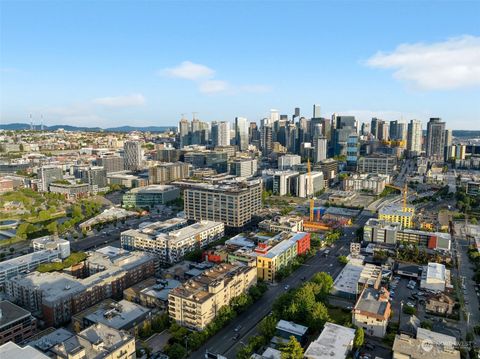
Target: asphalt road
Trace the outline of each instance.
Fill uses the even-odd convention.
[[[271,311],[274,300],[279,296],[285,292],[285,286],[288,285],[292,288],[298,287],[303,282],[302,278],[310,279],[316,272],[327,272],[334,278],[337,276],[343,267],[338,261],[338,256],[343,255],[348,255],[350,242],[355,239],[355,227],[363,225],[367,219],[371,216],[370,212],[362,213],[358,219],[357,226],[345,228],[343,237],[333,245],[328,256],[324,257],[320,251],[287,278],[277,284],[270,285],[268,290],[260,300],[250,307],[240,316],[235,319],[218,333],[207,341],[200,349],[190,355],[189,358],[198,359],[203,358],[207,350],[212,353],[220,354],[228,358],[235,358],[237,352],[247,343],[249,338],[257,334],[257,324]],[[240,327],[239,333],[240,335],[238,339],[233,339],[237,333],[234,329]]]

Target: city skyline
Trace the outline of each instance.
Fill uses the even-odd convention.
[[[184,112],[189,120],[193,111],[201,121],[227,121],[232,125],[238,116],[258,123],[273,108],[292,116],[295,107],[300,107],[302,116],[312,117],[312,104],[320,104],[322,117],[329,118],[332,114],[353,115],[361,122],[369,122],[373,116],[390,121],[419,119],[424,129],[430,117],[440,117],[453,129],[480,129],[477,124],[480,112],[475,100],[480,97],[480,30],[474,14],[480,10],[480,4],[471,2],[379,3],[372,2],[352,3],[303,3],[301,7],[289,2],[271,3],[228,3],[212,2],[190,3],[108,3],[2,2],[0,76],[0,123],[30,122],[30,113],[35,124],[113,127],[120,125],[145,126],[175,126]],[[311,21],[312,14],[318,14],[317,21]]]

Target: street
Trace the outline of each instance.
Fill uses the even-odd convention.
[[[334,279],[339,273],[344,266],[338,262],[338,256],[344,255],[348,255],[350,242],[354,240],[356,236],[355,229],[363,226],[368,219],[374,215],[368,211],[364,211],[358,218],[356,226],[345,228],[343,236],[332,247],[328,256],[324,257],[321,250],[287,278],[277,284],[272,284],[262,298],[252,305],[240,316],[236,318],[219,332],[211,338],[198,350],[192,353],[189,357],[195,359],[204,358],[205,352],[207,351],[225,356],[228,358],[235,358],[236,354],[248,340],[252,336],[257,335],[257,325],[272,309],[272,305],[276,298],[285,292],[285,286],[287,285],[291,288],[297,287],[303,282],[301,278],[305,277],[308,281],[316,272],[328,272]],[[236,334],[241,334],[236,340],[233,339]],[[234,331],[239,327],[239,332]]]

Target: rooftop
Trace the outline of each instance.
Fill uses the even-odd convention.
[[[127,329],[134,321],[141,320],[150,312],[150,310],[135,303],[126,300],[122,300],[117,303],[110,301],[105,301],[94,311],[85,315],[85,318],[91,322],[104,324],[104,325],[118,330]]]
[[[388,293],[385,289],[377,290],[373,288],[365,288],[362,292],[354,308],[354,312],[369,316],[372,316],[382,320],[387,320],[390,315],[390,304],[388,301]]]
[[[423,338],[418,338],[416,339],[406,335],[396,335],[392,350],[396,356],[403,355],[412,359],[460,359],[460,352],[457,350],[453,350],[450,348],[439,345]],[[417,330],[422,331],[422,327]]]
[[[276,327],[277,330],[281,330],[296,335],[301,336],[305,335],[309,328],[302,325],[292,322],[283,320],[279,320]]]
[[[28,345],[32,346],[43,352],[46,352],[54,346],[70,338],[75,334],[63,328],[58,328],[60,329],[53,330],[53,328],[50,328],[38,334],[31,340],[29,340]]]
[[[30,312],[8,301],[5,300],[0,302],[0,330],[5,326],[6,326],[13,322],[29,316],[32,314]]]
[[[37,359],[49,359],[49,357],[34,348],[30,346],[21,347],[16,344],[12,342],[8,342],[0,346],[0,357],[3,359],[16,359],[20,358]]]
[[[355,335],[355,331],[356,330],[328,322],[325,325],[323,330],[317,339],[310,344],[304,354],[305,358],[314,359],[344,359],[351,348]]]
[[[439,263],[429,262],[427,268],[427,279],[433,279],[441,281],[445,281],[446,279],[446,272],[445,265]]]
[[[134,188],[132,189],[128,192],[126,193],[144,194],[157,193],[161,193],[178,189],[177,187],[170,185],[147,185],[149,186]]]
[[[35,252],[26,254],[0,263],[0,272],[7,271],[10,269],[16,268],[21,266],[27,264],[37,261],[45,260],[53,255],[58,255],[60,253],[56,250],[42,250]]]

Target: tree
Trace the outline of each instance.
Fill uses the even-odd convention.
[[[346,265],[348,262],[348,261],[347,257],[342,255],[343,256],[339,256],[338,259],[339,263]]]
[[[260,334],[266,338],[272,338],[274,335],[276,331],[276,327],[278,322],[278,318],[274,315],[268,315],[260,322],[259,329]]]
[[[318,293],[316,295],[317,299],[324,299],[330,292],[333,286],[333,279],[328,273],[324,272],[318,272],[312,277],[311,282],[316,284],[319,285]]]
[[[300,344],[294,336],[291,336],[289,342],[284,345],[280,348],[281,354],[281,358],[284,359],[303,359],[303,349]]]
[[[167,350],[166,349],[166,353],[170,359],[180,359],[184,358],[187,354],[187,350],[181,345],[177,343],[172,344],[174,345],[169,346]]]
[[[58,232],[58,228],[57,223],[56,221],[53,221],[47,225],[46,228],[49,232],[49,233],[54,234]]]
[[[357,328],[354,339],[354,347],[357,348],[357,349],[362,347],[364,343],[364,329],[362,328]]]
[[[325,324],[330,319],[329,315],[328,310],[324,304],[320,302],[316,302],[310,309],[307,321],[308,326],[314,330],[319,331]]]

